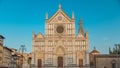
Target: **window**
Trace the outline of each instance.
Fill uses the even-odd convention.
[[[48,45],[50,46],[54,45],[54,42],[50,40],[49,42],[48,40]]]
[[[72,45],[72,41],[70,40],[71,41],[67,41],[67,45]]]
[[[2,53],[2,50],[0,50],[0,53]]]
[[[116,63],[112,63],[112,68],[116,68]]]
[[[72,58],[68,58],[68,62],[70,65],[73,61],[73,59]]]
[[[106,68],[106,66],[103,67]]]
[[[116,68],[116,60],[112,60],[112,68]]]
[[[52,58],[48,58],[47,61],[47,63],[51,64],[52,62]]]

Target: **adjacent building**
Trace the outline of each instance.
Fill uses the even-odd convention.
[[[5,67],[12,67],[14,63],[13,64],[14,60],[11,53],[12,53],[12,50],[11,49],[7,47],[3,47],[3,56],[1,57],[3,57],[2,61],[4,62],[2,62]]]
[[[12,58],[12,53],[11,55],[12,51],[10,48],[3,46],[4,44],[4,39],[5,39],[1,34],[0,36],[0,67],[12,67],[12,63],[13,59]]]
[[[94,48],[94,50],[90,52],[90,68],[120,68],[120,55],[118,54],[100,54],[100,52],[95,49],[97,48]]]
[[[120,68],[120,55],[112,55],[106,54],[102,54],[100,55],[96,55],[95,58],[95,68]]]
[[[95,64],[96,64],[95,60],[95,56],[100,55],[100,53],[96,48],[95,46],[94,48],[90,53],[89,57],[90,59],[89,58],[90,62],[90,68],[95,68]]]
[[[0,67],[7,67],[12,68],[16,68],[16,49],[13,49],[12,47],[12,49],[5,46],[4,45],[4,38],[5,40],[4,36],[0,35]]]
[[[31,52],[30,54],[24,53],[23,55],[23,53],[16,51],[18,50],[13,48],[9,48],[5,46],[4,45],[4,39],[5,39],[1,34],[0,36],[0,68],[3,67],[1,68],[5,67],[8,68],[6,67],[11,68],[22,68],[22,66],[25,60],[23,60],[27,57],[28,62],[30,65],[31,61]],[[25,58],[24,54],[26,54],[27,55]]]
[[[80,19],[78,34],[76,36],[75,31],[75,24],[74,13],[72,13],[72,17],[69,17],[62,9],[60,4],[59,7],[57,11],[49,18],[48,15],[48,13],[46,13],[45,26],[45,35],[42,35],[42,33],[36,34],[33,31],[32,38],[32,62],[31,60],[32,67],[40,68],[44,67],[48,68],[47,67],[57,68],[55,67],[78,67],[83,68],[87,66],[89,66],[89,60],[88,43],[88,31],[84,32],[82,24],[82,19]]]
[[[1,34],[0,37],[0,66],[2,66],[3,62],[3,51],[4,47],[3,46],[4,38]]]

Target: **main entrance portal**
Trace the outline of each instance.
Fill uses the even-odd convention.
[[[79,59],[79,67],[82,68],[83,68],[83,59]]]
[[[63,68],[63,57],[58,57],[58,68]]]
[[[40,59],[38,59],[38,68],[42,68],[42,60]]]

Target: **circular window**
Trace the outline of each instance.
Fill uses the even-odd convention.
[[[58,20],[62,20],[62,17],[60,16],[59,15]]]
[[[64,29],[64,27],[62,26],[58,26],[56,30],[57,30],[58,33],[63,33]]]

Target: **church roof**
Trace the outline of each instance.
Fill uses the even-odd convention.
[[[100,52],[96,50],[92,50],[94,51],[91,51],[91,53],[98,53]]]
[[[94,49],[94,50],[90,52],[91,54],[98,53],[99,55],[100,52],[96,50],[95,46]]]

